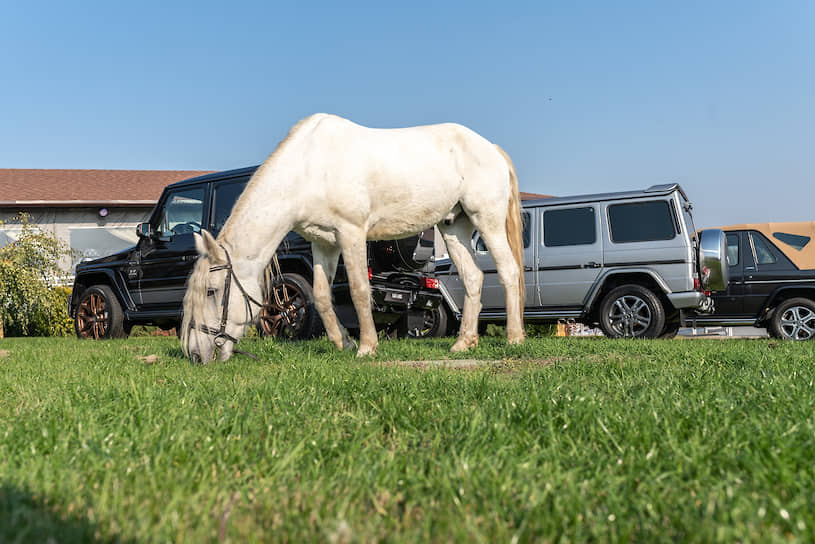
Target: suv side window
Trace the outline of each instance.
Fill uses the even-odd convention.
[[[168,236],[200,232],[203,215],[205,192],[203,187],[183,189],[169,195],[159,216],[159,220],[155,230],[159,235]]]
[[[673,239],[677,234],[677,228],[668,202],[663,200],[610,205],[608,209],[611,237],[613,243],[653,241]]]
[[[545,211],[543,215],[544,243],[545,247],[552,247],[593,244],[596,240],[596,224],[594,207],[583,207],[581,208],[557,209]]]
[[[762,237],[756,235],[751,232],[751,236],[757,264],[760,265],[775,264],[777,260],[772,251],[764,241]]]
[[[241,181],[220,184],[215,187],[213,198],[213,218],[210,227],[214,236],[218,234],[223,227],[233,208],[235,203],[244,190],[248,182],[247,180],[239,180]]]
[[[738,265],[740,261],[739,256],[739,233],[731,233],[726,235],[726,239],[727,263],[730,267]]]

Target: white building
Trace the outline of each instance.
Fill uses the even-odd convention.
[[[40,228],[53,233],[78,253],[72,262],[61,263],[66,272],[73,269],[77,262],[110,254],[133,245],[137,239],[135,228],[137,224],[146,220],[165,186],[171,183],[207,173],[202,171],[67,170],[44,169],[0,169],[0,233],[0,247],[15,240],[19,234],[21,227],[12,220],[21,212],[27,213]]]

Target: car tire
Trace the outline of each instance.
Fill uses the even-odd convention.
[[[83,291],[79,298],[74,321],[75,332],[79,338],[98,340],[102,339],[123,338],[127,336],[124,321],[124,317],[121,306],[110,287],[106,285],[93,285]]]
[[[443,337],[447,335],[448,319],[447,310],[442,303],[437,308],[424,310],[424,327],[420,330],[408,330],[406,324],[406,319],[402,318],[397,329],[399,337],[413,338],[414,339]]]
[[[315,337],[322,332],[322,322],[315,304],[315,300],[312,287],[308,281],[299,274],[291,273],[285,273],[272,280],[264,296],[265,307],[260,311],[258,318],[258,330],[263,336],[295,340],[307,339]]]
[[[613,338],[629,337],[640,338],[655,338],[662,334],[665,324],[665,310],[657,296],[651,290],[639,285],[632,284],[620,286],[612,290],[603,298],[600,307],[599,324],[605,336]]]
[[[802,341],[815,339],[815,302],[806,298],[799,297],[786,300],[779,304],[773,312],[768,329],[773,336],[780,339]]]
[[[665,339],[671,339],[677,336],[680,327],[680,323],[677,319],[677,321],[667,321],[661,333],[658,338]]]

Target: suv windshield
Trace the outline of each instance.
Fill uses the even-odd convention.
[[[200,231],[203,212],[204,188],[194,188],[176,192],[169,196],[162,210],[156,230],[161,235],[185,234]]]

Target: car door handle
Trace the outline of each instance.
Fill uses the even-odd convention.
[[[592,261],[589,262],[584,264],[583,267],[584,268],[600,268],[602,264]]]
[[[531,266],[524,266],[524,271],[526,272],[533,271],[533,267]]]

